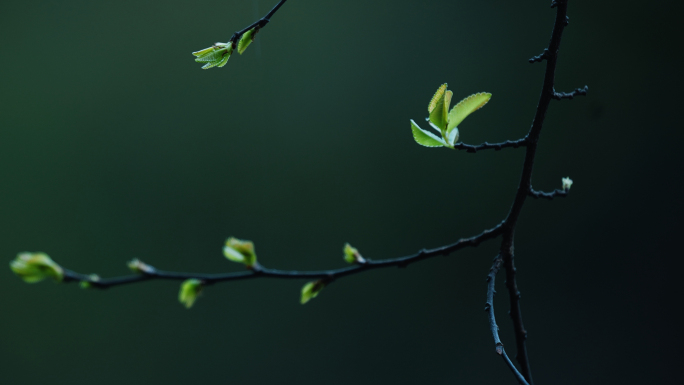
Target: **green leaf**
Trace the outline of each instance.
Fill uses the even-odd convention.
[[[192,307],[197,298],[202,291],[203,287],[202,281],[195,279],[188,279],[182,283],[179,293],[179,302],[184,305],[188,309]]]
[[[256,28],[253,28],[243,34],[239,42],[238,43],[238,53],[241,55],[246,49],[254,40],[254,36],[256,32]]]
[[[325,286],[324,282],[321,280],[313,281],[309,282],[302,287],[301,293],[301,297],[300,301],[302,305],[306,303],[313,298],[315,298]]]
[[[447,90],[447,85],[446,83],[440,86],[431,100],[428,107],[429,115],[429,120],[441,130],[445,130],[447,123],[448,110],[452,96],[452,92]]]
[[[214,48],[215,47],[211,47],[198,51],[191,53],[196,56],[203,56],[211,52]]]
[[[230,236],[226,241],[223,251],[225,257],[231,261],[244,264],[248,268],[253,267],[257,261],[254,249],[254,244],[250,241],[244,241]]]
[[[24,252],[18,254],[16,258],[10,263],[10,267],[13,272],[20,277],[27,283],[35,283],[47,278],[51,278],[58,282],[62,282],[64,275],[63,269],[57,264],[45,253],[34,253]]]
[[[492,95],[491,93],[478,93],[469,96],[461,101],[449,112],[447,132],[450,133],[452,129],[458,126],[466,117],[486,104],[490,99]]]
[[[417,143],[423,146],[430,147],[441,147],[446,145],[444,140],[429,132],[422,129],[412,120],[410,120],[414,139]]]
[[[205,63],[202,69],[207,69],[215,67],[215,66],[222,67],[226,64],[233,51],[233,47],[231,42],[226,43],[217,43],[213,46],[200,51],[194,52],[193,53],[196,57],[195,61],[201,63]]]
[[[216,66],[220,68],[226,65],[230,57],[230,54],[227,54],[227,52],[219,62]]]

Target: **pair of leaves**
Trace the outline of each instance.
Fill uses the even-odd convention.
[[[198,51],[192,53],[196,56],[195,62],[206,63],[201,69],[209,69],[214,67],[218,67],[220,68],[226,65],[234,50],[233,43],[230,41],[226,43],[217,43],[211,47]],[[243,34],[237,45],[238,54],[242,54],[246,49],[254,40],[257,29],[253,28]]]
[[[411,127],[414,138],[418,144],[428,147],[446,147],[453,148],[454,144],[458,141],[459,135],[458,125],[469,115],[482,107],[491,99],[491,93],[479,93],[471,95],[461,101],[449,111],[453,93],[447,89],[446,83],[439,87],[437,91],[432,98],[428,106],[429,117],[428,119],[430,126],[438,132],[441,138],[431,132],[422,129],[411,119]]]

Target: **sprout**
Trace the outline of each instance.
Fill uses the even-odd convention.
[[[256,32],[258,32],[257,28],[253,28],[243,34],[239,42],[238,43],[238,53],[241,55],[246,49],[254,40]]]
[[[242,263],[248,268],[252,268],[257,262],[256,255],[254,251],[254,244],[250,241],[240,240],[231,236],[226,241],[223,251],[225,257],[233,262]]]
[[[93,282],[98,282],[100,281],[100,277],[96,274],[91,274],[88,276],[89,280],[84,280],[80,281],[79,286],[83,289],[89,289],[93,287]]]
[[[358,263],[362,264],[366,262],[366,261],[360,254],[357,249],[353,247],[348,243],[346,243],[344,247],[344,258],[346,262],[351,264],[354,263]]]
[[[57,264],[45,253],[35,253],[26,252],[18,254],[16,258],[10,264],[12,271],[28,283],[35,283],[41,281],[46,278],[51,278],[58,282],[62,282],[64,275],[63,269]]]
[[[447,85],[445,82],[435,93],[428,106],[429,115],[428,120],[430,126],[440,134],[441,138],[429,131],[423,130],[411,119],[411,127],[415,141],[419,144],[428,147],[440,147],[444,146],[452,148],[459,138],[459,131],[457,126],[468,116],[485,105],[491,99],[491,93],[477,93],[469,96],[462,100],[449,111],[453,93],[447,89]]]
[[[133,272],[139,274],[150,274],[154,273],[154,269],[152,266],[148,265],[145,263],[136,258],[134,258],[127,263],[128,268]]]
[[[207,69],[215,67],[224,67],[233,51],[233,47],[232,42],[224,43],[219,43],[217,42],[211,47],[191,53],[196,56],[195,62],[206,63],[201,69]]]
[[[573,183],[573,181],[568,177],[564,177],[566,178],[562,178],[562,189],[565,191],[569,191]]]
[[[182,283],[179,293],[179,302],[184,305],[188,309],[192,307],[197,298],[202,291],[203,287],[202,281],[195,279],[188,279]]]
[[[302,287],[301,294],[301,298],[300,300],[301,304],[306,304],[310,300],[316,297],[324,287],[325,283],[321,280],[316,280],[318,281],[313,281],[309,282]]]

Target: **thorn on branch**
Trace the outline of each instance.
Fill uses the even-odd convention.
[[[559,92],[554,91],[552,98],[557,100],[568,99],[572,99],[576,96],[583,96],[587,95],[588,90],[588,86],[585,85],[583,88],[578,88],[573,91],[569,93]]]
[[[533,57],[528,60],[531,63],[540,62],[546,59],[548,59],[547,58],[549,54],[549,50],[546,48],[542,54],[538,55]]]

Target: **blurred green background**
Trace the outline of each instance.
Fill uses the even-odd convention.
[[[0,253],[7,263],[20,251],[44,251],[65,267],[106,277],[127,274],[126,261],[137,257],[161,269],[204,272],[241,271],[221,255],[222,241],[230,235],[253,240],[262,265],[286,269],[323,269],[343,266],[342,245],[349,241],[370,259],[390,258],[449,243],[497,224],[507,214],[519,179],[523,149],[473,154],[417,146],[412,139],[408,119],[423,120],[429,99],[441,83],[448,82],[456,100],[479,91],[493,92],[492,102],[461,124],[461,140],[471,144],[521,138],[531,125],[545,66],[526,62],[547,45],[555,13],[548,1],[288,1],[242,56],[234,55],[225,68],[202,71],[190,53],[222,40],[264,15],[277,0],[191,1],[3,1],[0,5],[0,230]],[[575,181],[570,198],[550,201],[527,200],[517,231],[516,248],[522,303],[533,375],[539,384],[663,383],[680,371],[682,333],[682,156],[681,90],[683,85],[679,2],[572,2],[569,7],[570,23],[563,37],[556,82],[559,92],[589,84],[589,97],[552,103],[542,135],[532,185],[551,191],[568,175]],[[484,313],[485,277],[499,244],[495,242],[400,269],[373,271],[338,281],[305,307],[298,304],[301,281],[257,280],[211,286],[190,312],[177,303],[178,282],[157,281],[100,291],[83,291],[77,285],[25,284],[7,268],[0,269],[0,382],[7,384],[180,384],[184,383],[287,384],[496,384],[516,382],[495,352]],[[496,308],[504,344],[514,351],[502,274]]]

